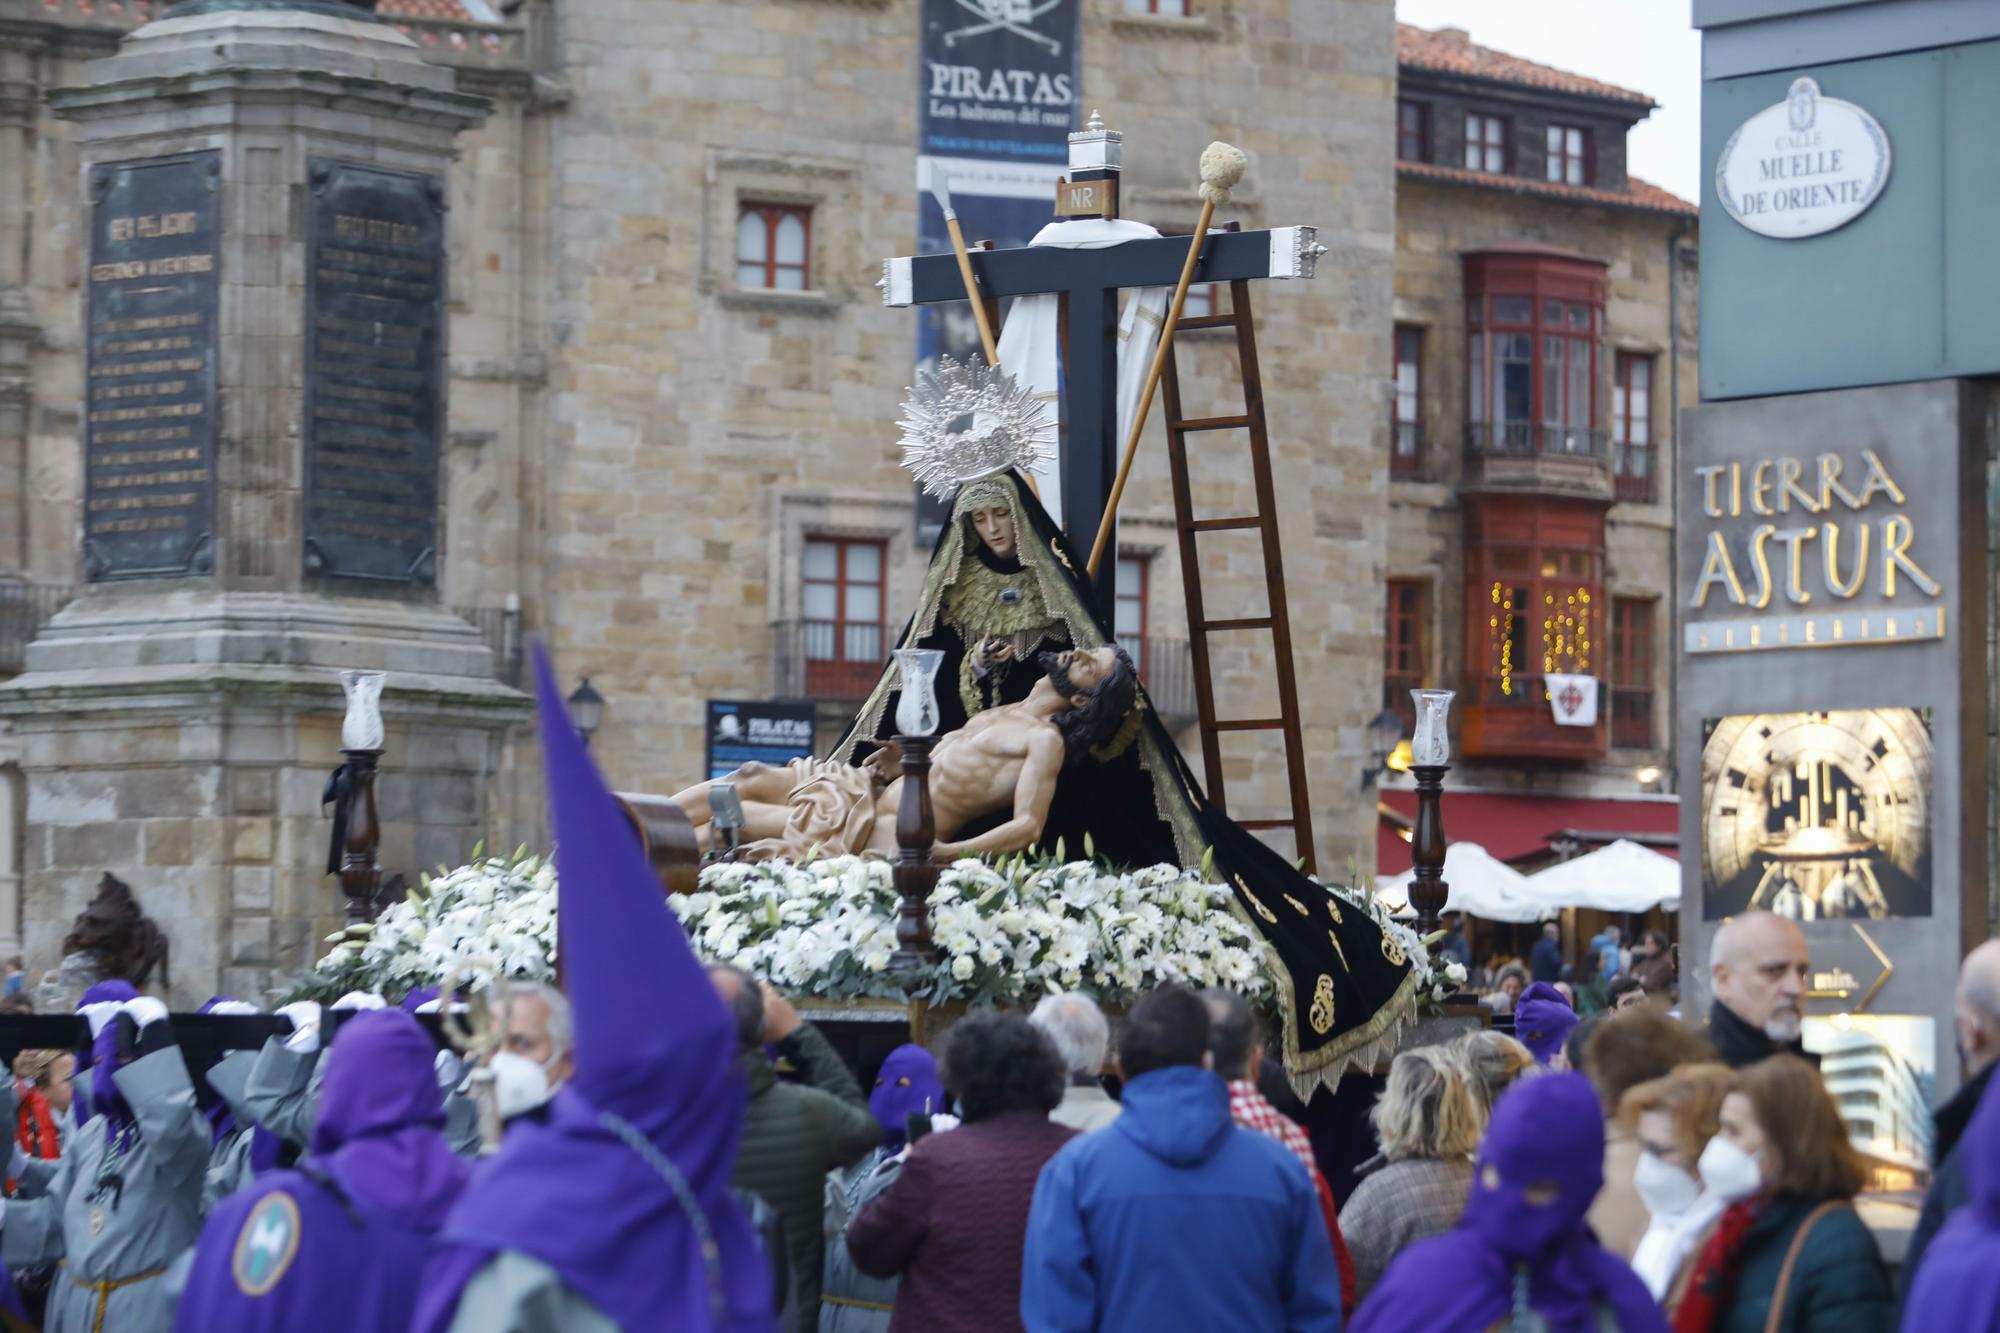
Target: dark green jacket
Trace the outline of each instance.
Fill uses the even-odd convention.
[[[1787,1333],[1888,1333],[1895,1328],[1896,1309],[1891,1285],[1872,1234],[1852,1208],[1838,1208],[1821,1217],[1806,1238],[1789,1282],[1780,1329]],[[1732,1298],[1714,1333],[1764,1333],[1781,1268],[1796,1231],[1819,1201],[1781,1195],[1750,1229]]]
[[[750,1092],[744,1134],[731,1185],[766,1200],[783,1218],[798,1293],[798,1333],[815,1333],[819,1323],[819,1294],[823,1257],[822,1214],[825,1178],[830,1171],[854,1165],[882,1140],[881,1130],[862,1096],[859,1085],[822,1035],[806,1024],[779,1046],[779,1055],[795,1069],[798,1083],[780,1082],[761,1048],[741,1057]]]

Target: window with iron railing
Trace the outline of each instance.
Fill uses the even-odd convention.
[[[1612,393],[1612,431],[1614,472],[1619,499],[1648,502],[1654,499],[1654,450],[1651,434],[1651,376],[1653,361],[1652,356],[1621,352],[1616,357]]]
[[[1413,478],[1422,475],[1423,455],[1422,391],[1423,387],[1423,329],[1400,324],[1394,330],[1394,399],[1392,429],[1391,477]]]
[[[1618,748],[1651,749],[1654,745],[1654,620],[1656,603],[1650,599],[1616,598],[1613,602],[1612,669],[1612,744]]]
[[[802,630],[806,693],[831,698],[857,698],[866,694],[879,674],[886,655],[883,619],[886,545],[879,540],[817,537],[805,541],[801,582]]]
[[[1468,302],[1469,449],[1477,454],[1562,455],[1603,458],[1603,437],[1595,427],[1597,356],[1600,310],[1583,301],[1547,299],[1531,295],[1493,294],[1473,297]]]

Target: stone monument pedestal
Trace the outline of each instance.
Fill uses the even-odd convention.
[[[475,628],[439,606],[439,443],[444,427],[444,180],[455,134],[485,118],[485,100],[456,92],[452,71],[424,63],[414,43],[355,9],[209,0],[194,13],[144,25],[51,106],[80,125],[90,218],[83,592],[28,647],[25,672],[0,688],[0,715],[12,719],[27,796],[21,930],[30,976],[55,963],[63,935],[104,871],[119,875],[172,938],[172,1001],[190,1005],[217,991],[257,1000],[312,961],[342,918],[342,894],[327,869],[330,828],[319,798],[340,756],[341,668],[384,670],[386,742],[378,788],[384,876],[452,863],[520,831],[493,799],[512,736],[531,714],[525,697],[495,679],[491,654]]]

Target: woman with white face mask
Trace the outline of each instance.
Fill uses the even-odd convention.
[[[1895,1300],[1876,1243],[1851,1204],[1868,1173],[1815,1066],[1781,1053],[1739,1071],[1719,1110],[1718,1127],[1697,1162],[1703,1190],[1727,1203],[1703,1247],[1675,1318],[1676,1333],[1751,1333],[1779,1328],[1791,1333],[1875,1333],[1895,1326]]]
[[[1733,1083],[1733,1072],[1718,1063],[1681,1065],[1666,1076],[1631,1087],[1619,1102],[1619,1117],[1640,1151],[1632,1180],[1650,1220],[1631,1257],[1632,1267],[1670,1316],[1677,1312],[1697,1255],[1729,1202],[1703,1188],[1697,1164],[1719,1126],[1720,1108]]]

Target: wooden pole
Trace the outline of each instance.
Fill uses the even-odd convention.
[[[955,211],[947,209],[945,213],[946,224],[968,299],[972,307],[988,366],[997,371],[999,367],[996,337],[986,305],[977,285],[968,247]]]
[[[972,308],[987,364],[996,374],[1000,369],[996,335],[985,299],[979,288],[971,261],[969,248],[950,198],[948,181],[942,169],[934,163],[929,168],[928,187],[940,206],[967,298]],[[1041,494],[1033,474],[1023,470],[1031,494],[1039,500]]]
[[[1171,343],[1201,254],[1215,206],[1213,201],[1205,197],[1178,283],[1169,308],[1108,500],[1102,516],[1087,566],[1087,576],[1095,577],[1114,526],[1117,511],[1170,349]]]

